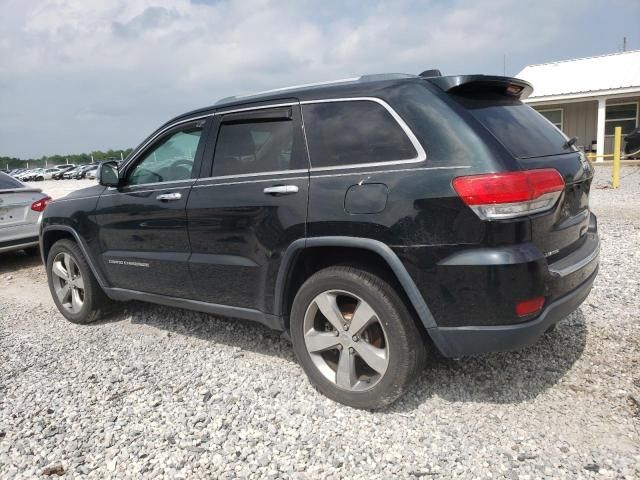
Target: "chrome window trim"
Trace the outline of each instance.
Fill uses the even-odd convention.
[[[304,179],[308,180],[309,176],[296,176],[292,177],[285,177],[262,179],[249,180],[243,181],[230,182],[216,183],[212,180],[216,180],[220,177],[209,177],[208,180],[213,181],[210,183],[206,183],[194,185],[192,188],[210,187],[230,185],[246,184],[279,181],[297,180]]]
[[[408,168],[388,170],[384,170],[364,171],[328,174],[305,176],[282,177],[263,179],[255,179],[243,181],[218,183],[212,182],[219,179],[224,179],[221,177],[208,177],[200,179],[196,183],[192,188],[197,188],[210,186],[239,184],[256,183],[275,181],[296,180],[310,178],[321,178],[345,176],[379,174],[405,172],[421,171],[440,170],[467,169],[472,166],[437,166],[435,167],[428,167]],[[283,172],[274,172],[277,173],[289,173],[306,172],[306,170],[294,170]],[[202,183],[205,181],[209,183]]]
[[[290,170],[284,170],[263,172],[242,174],[229,175],[219,176],[214,176],[198,178],[196,183],[207,180],[220,180],[251,177],[272,175],[291,174],[303,173],[309,171],[306,169],[292,169]]]
[[[221,107],[224,109],[217,110],[214,115],[224,115],[228,114],[254,110],[260,110],[265,109],[299,105],[299,102],[286,102],[288,103],[283,103],[268,105],[264,105],[240,108],[228,110],[224,110],[225,107]]]
[[[358,164],[351,164],[321,167],[313,167],[313,161],[311,161],[311,172],[320,171],[349,169],[362,167],[366,168],[381,165],[392,165],[424,162],[427,158],[426,152],[413,132],[402,118],[388,103],[381,99],[374,97],[346,97],[342,98],[338,98],[300,101],[300,105],[327,103],[357,101],[370,101],[378,104],[387,110],[387,111],[397,123],[407,136],[412,144],[417,153],[417,157],[410,159],[404,159],[380,162],[374,162]]]

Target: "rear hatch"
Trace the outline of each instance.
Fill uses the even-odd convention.
[[[557,204],[549,211],[531,216],[532,241],[551,261],[569,253],[580,246],[589,227],[589,193],[593,175],[593,169],[582,153],[567,144],[568,138],[545,118],[530,107],[517,100],[476,103],[476,108],[469,109],[473,116],[513,154],[521,170],[548,168],[554,168],[560,173],[565,183],[564,191]]]
[[[521,100],[532,91],[531,85],[521,80],[507,77],[492,77],[475,75],[471,76],[433,78],[429,80],[450,94],[499,142],[509,151],[514,161],[514,170],[524,170],[552,168],[559,172],[565,183],[563,194],[551,209],[530,216],[532,242],[544,253],[549,263],[558,261],[580,248],[586,241],[590,223],[594,223],[589,211],[589,193],[593,175],[593,169],[582,153],[575,148],[566,136],[549,121]]]

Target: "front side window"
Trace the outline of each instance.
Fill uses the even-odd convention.
[[[167,136],[147,153],[143,157],[129,173],[127,184],[136,185],[184,180],[191,178],[193,166],[202,130],[199,126],[175,132]]]
[[[407,135],[398,123],[382,105],[368,99],[308,104],[303,106],[303,114],[312,167],[327,167],[397,161],[417,158],[418,154]]]
[[[636,128],[638,115],[638,103],[630,103],[628,104],[606,105],[605,126],[605,135],[614,135],[615,127],[620,126],[622,129],[622,134],[628,134]]]
[[[234,123],[221,123],[214,156],[213,169],[213,176],[239,175],[283,171],[292,169],[292,155],[294,139],[294,121],[288,120],[249,121]]]

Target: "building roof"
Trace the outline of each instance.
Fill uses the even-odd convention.
[[[527,101],[531,102],[556,100],[640,92],[640,50],[625,52],[528,66],[515,76],[524,79],[533,85],[534,91]]]

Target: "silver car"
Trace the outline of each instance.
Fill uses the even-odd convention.
[[[35,254],[38,250],[39,223],[41,218],[41,214],[50,199],[41,189],[28,187],[13,177],[0,172],[0,252],[23,249],[30,254]]]

